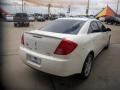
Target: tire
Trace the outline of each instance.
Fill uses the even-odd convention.
[[[20,27],[21,26],[19,22],[17,25],[17,27]]]
[[[22,23],[21,22],[20,27],[24,27],[25,25],[26,24]]]
[[[29,23],[25,23],[25,26],[28,27],[29,27]]]
[[[94,56],[90,53],[87,57],[84,63],[83,68],[81,74],[81,79],[84,80],[88,78],[91,72],[93,60],[94,58]]]
[[[18,24],[14,23],[14,27],[17,27],[17,25]]]
[[[104,49],[108,49],[110,45],[110,40],[111,36],[109,36],[109,39],[107,44],[104,48]]]
[[[27,23],[24,23],[23,26],[26,27],[27,27]]]
[[[31,24],[27,23],[27,27],[29,27],[29,25]]]
[[[15,27],[19,27],[20,26],[19,23],[14,24]]]

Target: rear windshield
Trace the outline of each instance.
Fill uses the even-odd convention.
[[[25,13],[16,13],[16,15],[14,16],[21,17],[27,17],[27,14]]]
[[[41,29],[41,30],[45,31],[58,33],[69,34],[77,34],[78,33],[85,22],[86,21],[78,20],[68,20],[58,19],[60,20],[56,20],[52,22],[52,23]]]

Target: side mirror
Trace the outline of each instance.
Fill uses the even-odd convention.
[[[106,31],[111,31],[111,29],[109,28],[107,28]]]

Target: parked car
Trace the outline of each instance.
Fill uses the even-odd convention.
[[[29,15],[28,18],[30,22],[31,22],[35,21],[35,17],[31,15]]]
[[[58,18],[58,16],[56,15],[51,15],[50,17],[49,15],[49,20],[54,20]]]
[[[45,21],[45,18],[43,16],[39,16],[35,19],[37,19],[37,21]]]
[[[105,17],[101,17],[98,19],[102,22],[106,21],[105,20]]]
[[[6,15],[5,18],[5,20],[9,22],[13,22],[13,15]]]
[[[49,20],[49,14],[43,14],[43,15],[45,19],[45,20]]]
[[[14,19],[14,25],[15,27],[20,26],[29,26],[29,19],[27,13],[16,13],[13,19]]]
[[[113,24],[111,25],[116,24],[116,25],[120,24],[120,17],[116,16],[107,16],[105,19],[106,24]]]
[[[115,22],[116,25],[120,24],[120,17],[116,16],[115,18],[114,16]]]
[[[108,48],[110,43],[110,38],[111,36],[110,29],[105,27],[101,22],[95,19],[83,18],[61,18],[56,20],[39,30],[37,30],[26,32],[22,35],[21,42],[20,51],[20,55],[25,64],[26,64],[31,67],[44,72],[59,76],[67,76],[80,73],[81,77],[84,79],[86,79],[90,74],[92,66],[93,61],[96,56],[100,53],[103,48]]]

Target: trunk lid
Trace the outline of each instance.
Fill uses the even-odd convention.
[[[70,38],[75,37],[75,35],[63,34],[58,33],[48,32],[37,30],[35,31],[33,31],[24,33],[24,47],[38,53],[46,55],[53,56],[56,49],[62,40],[62,39],[66,38]]]

